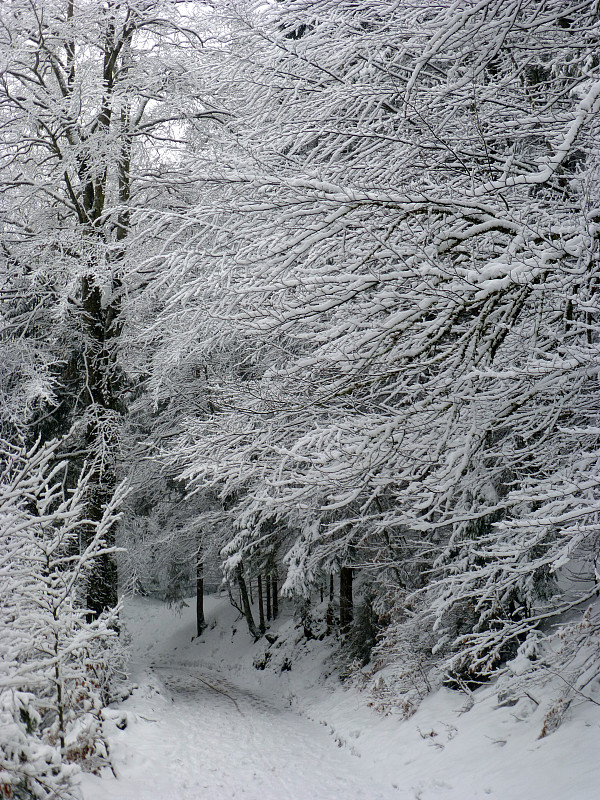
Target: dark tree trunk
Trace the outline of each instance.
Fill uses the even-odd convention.
[[[272,573],[272,609],[273,619],[276,619],[278,615],[278,578],[276,570]]]
[[[239,566],[237,572],[237,579],[240,591],[243,612],[247,622],[249,631],[256,641],[262,636],[254,621],[247,588],[241,565]]]
[[[118,601],[117,578],[117,565],[114,553],[106,552],[96,557],[92,563],[88,577],[86,602],[87,608],[87,621],[91,622],[96,619],[104,612],[115,607]],[[95,474],[87,493],[86,514],[91,523],[99,523],[102,519],[105,507],[112,497],[114,483],[103,476],[104,480]],[[105,533],[104,540],[104,547],[111,548],[115,546],[115,531],[114,526]],[[96,533],[95,526],[91,525],[89,530],[84,532],[82,543],[83,549],[88,545]]]
[[[272,617],[271,592],[271,582],[269,573],[267,571],[266,578],[266,605],[267,621],[271,621]]]
[[[300,617],[303,628],[304,637],[308,640],[314,639],[315,638],[313,630],[314,620],[311,611],[311,603],[309,598],[305,598],[300,605]]]
[[[87,621],[91,622],[98,618],[102,613],[115,607],[118,601],[117,584],[117,567],[114,555],[110,554],[103,554],[95,559],[89,579],[87,598]]]
[[[332,573],[329,577],[329,601],[326,614],[326,631],[328,635],[330,634],[334,624],[334,578]]]
[[[340,609],[339,614],[341,633],[345,633],[352,622],[353,618],[353,594],[352,590],[353,576],[353,572],[351,568],[347,567],[341,567],[340,572]]]
[[[198,556],[196,572],[196,609],[197,631],[197,636],[200,636],[206,626],[204,612],[204,582],[203,578],[204,566],[200,556]]]
[[[117,365],[116,352],[122,327],[120,316],[122,287],[120,272],[124,249],[109,252],[110,232],[107,238],[101,226],[95,227],[105,211],[108,169],[97,172],[91,165],[96,156],[83,141],[76,167],[82,190],[79,199],[72,194],[72,184],[67,172],[64,177],[81,226],[81,241],[84,255],[91,253],[98,264],[112,273],[112,296],[107,304],[93,269],[80,280],[81,301],[80,326],[84,333],[83,348],[79,356],[82,361],[85,386],[73,411],[74,415],[86,414],[89,420],[85,440],[88,462],[94,465],[86,506],[86,514],[92,522],[99,522],[117,484],[114,456],[118,448],[116,427],[124,409],[120,399],[123,380]],[[133,29],[118,33],[113,23],[108,24],[103,55],[103,93],[95,126],[99,135],[110,137],[114,97],[115,77],[119,69],[127,69],[127,65],[119,62],[119,53],[130,46]],[[89,578],[87,596],[88,617],[94,619],[117,604],[117,563],[114,553],[105,553],[94,560]],[[131,136],[123,131],[120,142],[121,152],[117,158],[118,192],[122,207],[114,232],[118,241],[125,240],[129,226],[129,215],[127,207],[130,197]],[[75,40],[67,43],[66,54],[68,75],[66,88],[70,94],[75,86]],[[115,527],[104,535],[107,549],[115,546]],[[73,16],[74,4],[69,0],[67,7],[67,19]],[[83,546],[88,545],[84,535]]]
[[[259,625],[261,633],[264,633],[266,629],[264,609],[262,577],[259,573],[257,580],[258,601],[259,605]]]
[[[57,705],[59,728],[58,733],[61,753],[65,754],[65,730],[66,730],[64,714],[65,708],[63,693],[63,685],[59,659],[58,657],[59,649],[58,627],[54,635],[54,645],[55,661],[54,670],[57,695]],[[57,619],[56,614],[54,619]]]

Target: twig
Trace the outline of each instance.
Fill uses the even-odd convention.
[[[567,680],[559,673],[553,670],[548,667],[544,666],[543,668],[560,679],[570,688],[578,695],[582,697],[595,705],[600,706],[600,702],[591,697],[578,689],[571,683]]]

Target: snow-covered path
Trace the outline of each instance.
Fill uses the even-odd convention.
[[[205,601],[209,628],[201,638],[194,638],[194,610],[192,602],[180,613],[155,599],[129,598],[122,617],[131,637],[131,676],[138,686],[124,703],[115,705],[105,723],[118,780],[107,769],[101,777],[82,775],[83,800],[366,800],[591,800],[599,796],[600,774],[600,717],[597,704],[574,702],[568,718],[552,736],[538,738],[551,697],[522,697],[516,705],[499,705],[494,684],[481,688],[472,707],[460,693],[442,689],[425,700],[416,714],[406,721],[400,714],[376,715],[355,690],[347,691],[333,678],[322,682],[328,643],[297,639],[290,610],[285,608],[272,631],[277,637],[267,670],[256,669],[267,643],[254,644],[226,598],[211,596]]]
[[[283,710],[203,669],[166,665],[158,668],[158,674],[172,694],[173,702],[159,726],[169,733],[161,759],[171,773],[172,788],[159,796],[167,798],[191,798],[272,800],[314,798],[345,798],[349,800],[386,800],[397,794],[389,787],[377,786],[360,761],[344,748],[338,748],[325,729],[289,710]]]
[[[167,646],[148,646],[145,651],[152,664],[137,664],[145,678],[127,704],[129,725],[122,731],[116,730],[111,737],[113,760],[119,777],[84,777],[85,800],[233,800],[389,800],[398,800],[398,792],[389,784],[380,783],[373,775],[373,769],[346,747],[339,747],[325,727],[304,717],[287,707],[285,697],[264,698],[236,685],[210,667],[190,658],[184,647],[171,649]],[[144,643],[137,641],[138,655],[144,655]]]

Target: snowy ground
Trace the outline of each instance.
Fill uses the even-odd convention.
[[[114,710],[114,719],[106,723],[118,780],[110,774],[81,778],[85,800],[369,800],[594,800],[600,796],[600,708],[589,703],[576,704],[562,727],[546,739],[538,739],[542,711],[532,703],[498,708],[493,686],[479,690],[478,702],[466,712],[465,696],[447,689],[429,698],[409,721],[393,715],[382,717],[366,706],[366,697],[354,690],[344,690],[334,677],[327,681],[319,679],[327,656],[326,645],[316,641],[299,644],[300,655],[288,660],[293,644],[293,622],[283,614],[277,632],[285,646],[275,651],[269,669],[257,670],[252,663],[264,655],[265,643],[251,644],[246,630],[226,598],[210,597],[207,603],[207,619],[215,625],[194,641],[193,605],[179,613],[154,600],[133,599],[125,607],[126,624],[131,634],[132,676],[139,686],[129,699]],[[115,725],[127,721],[123,731]]]

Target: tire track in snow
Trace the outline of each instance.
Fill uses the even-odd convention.
[[[214,685],[202,678],[196,675],[189,675],[188,678],[198,681],[210,689],[219,694],[223,695],[229,699],[235,706],[240,715],[244,716],[236,700],[226,691]],[[165,685],[171,690],[180,692],[182,691],[181,687],[173,686],[172,678],[164,680]],[[177,670],[177,667],[162,665],[155,668],[155,671],[162,672],[166,670]],[[188,689],[192,692],[196,690],[193,689]],[[168,684],[170,680],[171,685]]]

